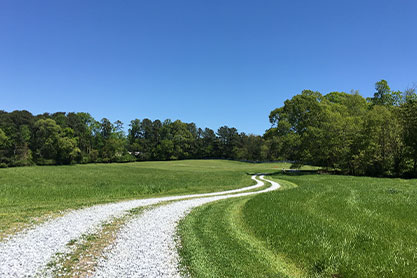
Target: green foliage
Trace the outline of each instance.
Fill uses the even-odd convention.
[[[403,128],[404,136],[404,144],[406,145],[407,149],[408,156],[412,159],[412,174],[417,177],[417,116],[417,98],[409,96],[408,101],[401,107],[400,111],[400,115]]]
[[[8,140],[8,138],[5,133],[1,128],[0,130],[0,148],[2,148],[6,147]]]
[[[86,163],[99,162],[115,162],[190,159],[219,158],[246,161],[291,161],[297,164],[307,164],[316,165],[344,173],[356,175],[417,177],[416,109],[417,95],[414,87],[404,91],[392,91],[385,79],[374,84],[376,91],[373,98],[365,99],[355,90],[350,93],[340,92],[331,92],[325,95],[311,90],[304,90],[299,94],[284,102],[284,106],[274,109],[269,116],[272,127],[262,136],[240,133],[234,127],[222,126],[216,131],[208,128],[200,129],[193,123],[185,123],[181,121],[140,119],[132,120],[126,135],[121,121],[112,122],[106,118],[97,121],[87,113],[69,113],[59,112],[34,116],[27,111],[0,112],[0,162],[12,166]]]
[[[61,131],[61,127],[57,125],[53,119],[40,119],[35,123],[34,128],[34,142],[33,144],[35,148],[35,159],[39,161],[50,161],[54,160],[57,156],[58,150],[58,139]]]
[[[375,85],[376,93],[375,91],[374,96],[371,101],[375,105],[393,105],[394,101],[393,95],[391,94],[391,90],[386,80],[382,80],[378,82]]]
[[[179,120],[152,121],[146,118],[142,120],[136,119],[131,122],[127,135],[125,135],[122,122],[118,121],[112,123],[107,117],[98,122],[87,113],[69,113],[59,112],[52,114],[45,113],[41,115],[34,116],[26,111],[14,111],[9,113],[0,110],[0,161],[10,166],[20,166],[36,164],[41,165],[66,164],[100,162],[126,162],[138,160],[167,160],[201,158],[222,158],[260,161],[269,153],[269,149],[263,143],[263,139],[259,136],[238,134],[236,129],[225,126],[220,128],[217,133],[210,129],[200,129],[193,123],[185,123]],[[258,147],[252,143],[256,142],[263,146],[261,153]]]
[[[370,104],[356,92],[349,94],[342,92],[332,92],[324,96],[319,93],[306,90],[289,100],[285,101],[284,106],[273,110],[270,115],[270,121],[273,125],[271,129],[266,132],[265,137],[270,145],[269,153],[281,159],[327,167],[346,173],[357,175],[386,176],[417,176],[416,168],[415,129],[417,111],[414,102],[415,90],[409,90],[405,93],[397,91],[393,93],[384,79],[376,83],[376,91],[374,98],[370,99]]]

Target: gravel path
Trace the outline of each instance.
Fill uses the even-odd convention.
[[[106,259],[100,261],[94,277],[112,278],[119,277],[146,277],[150,278],[155,277],[180,277],[178,266],[179,260],[176,250],[175,236],[178,222],[190,212],[195,207],[211,202],[228,198],[244,196],[275,190],[281,186],[278,183],[264,179],[262,175],[260,179],[267,181],[271,183],[271,187],[260,191],[254,192],[239,193],[234,195],[226,195],[192,199],[180,201],[152,209],[145,212],[125,225],[119,233],[113,246],[105,255]],[[264,182],[258,181],[259,186]]]
[[[253,190],[263,185],[258,183],[255,185],[238,189],[212,193],[175,196],[127,201],[109,204],[99,205],[83,209],[73,211],[61,217],[49,221],[17,234],[7,240],[0,243],[0,278],[15,277],[33,277],[42,270],[56,253],[66,251],[66,244],[72,240],[78,239],[81,235],[93,232],[100,228],[102,223],[115,217],[119,217],[125,214],[133,208],[147,206],[159,203],[165,201],[179,200],[185,198],[211,196],[236,193],[248,190]],[[256,180],[254,176],[251,179]]]

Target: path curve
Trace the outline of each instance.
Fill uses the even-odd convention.
[[[175,241],[178,222],[183,218],[194,208],[210,202],[236,197],[246,196],[276,190],[281,186],[277,183],[266,179],[262,176],[259,178],[272,184],[266,189],[259,191],[201,198],[179,201],[166,205],[155,208],[145,212],[126,224],[118,234],[115,242],[108,252],[104,256],[106,258],[99,261],[94,277],[112,278],[121,277],[146,277],[150,278],[171,277],[181,277],[178,267],[179,259],[176,249],[176,245]],[[261,180],[256,183],[261,186],[264,184]]]
[[[21,232],[0,243],[0,277],[4,278],[11,277],[32,277],[43,270],[55,254],[59,252],[65,252],[66,248],[66,244],[72,240],[76,240],[84,234],[92,233],[96,231],[100,228],[102,223],[116,217],[122,216],[130,210],[134,208],[153,205],[161,202],[178,200],[188,198],[208,197],[220,195],[237,193],[254,189],[263,186],[256,181],[255,176],[251,176],[257,183],[251,186],[238,189],[212,193],[183,195],[135,200],[99,205],[72,211],[63,216],[46,222]]]

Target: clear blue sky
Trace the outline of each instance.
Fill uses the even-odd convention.
[[[89,112],[98,120],[107,116],[111,121],[122,120],[126,126],[133,118],[167,119],[195,122],[198,126],[216,129],[223,125],[233,126],[246,133],[262,134],[269,127],[268,116],[272,109],[282,106],[284,101],[304,89],[310,89],[322,92],[359,90],[363,96],[373,95],[375,81],[387,79],[392,89],[403,90],[417,80],[417,0],[290,1],[264,0],[245,1],[217,0],[116,1],[68,0],[38,1],[0,0],[0,108],[7,111],[26,109],[35,114],[46,112]]]

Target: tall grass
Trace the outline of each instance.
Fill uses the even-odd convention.
[[[281,192],[274,192],[257,196],[248,201],[243,211],[245,222],[251,229],[257,238],[268,243],[268,247],[276,253],[283,253],[312,277],[417,277],[417,180],[386,179],[359,177],[318,175],[286,176],[281,175],[273,178],[286,180],[299,184],[298,188]]]
[[[327,277],[331,278],[390,277],[417,277],[417,180],[387,179],[309,174],[297,176],[275,175],[271,177],[289,189],[260,194],[250,198],[226,200],[206,205],[195,210],[180,223],[181,246],[179,250],[184,268],[194,277]]]
[[[179,252],[183,271],[194,278],[235,277],[289,277],[294,278],[301,277],[300,271],[283,257],[272,252],[263,241],[256,238],[250,228],[244,222],[242,215],[242,209],[251,197],[240,197],[211,203],[195,209],[184,219],[179,224],[180,245]],[[293,185],[284,184],[287,189]]]

